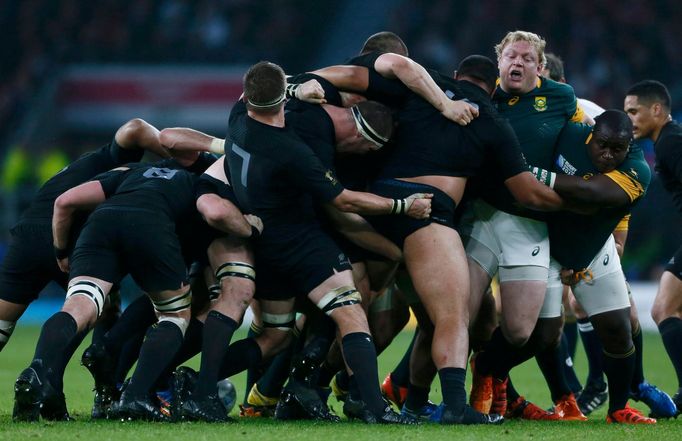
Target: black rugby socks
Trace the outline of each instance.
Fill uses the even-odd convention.
[[[456,415],[461,415],[464,411],[466,403],[466,392],[464,386],[466,374],[466,370],[462,368],[447,367],[439,370],[438,372],[440,380],[444,404]]]
[[[378,383],[378,372],[376,351],[370,335],[363,332],[353,332],[345,335],[342,340],[343,352],[346,362],[353,373],[353,377],[357,385],[363,400],[369,409],[374,415],[379,416],[383,415],[386,405],[381,395]]]
[[[205,322],[204,327],[202,346],[201,366],[194,392],[201,397],[206,397],[217,393],[216,383],[220,380],[219,375],[222,360],[229,348],[230,341],[234,332],[239,325],[235,320],[217,311],[210,311]]]
[[[645,381],[644,377],[643,366],[643,338],[641,328],[638,323],[637,329],[633,329],[632,338],[635,350],[635,358],[634,371],[632,379],[631,388],[634,391],[639,392],[639,385]]]
[[[678,387],[682,389],[682,319],[675,317],[669,317],[662,321],[658,326],[666,351],[672,363],[676,373],[678,381]]]
[[[604,371],[608,379],[609,395],[609,413],[619,410],[624,408],[630,396],[630,387],[636,363],[635,348],[633,347],[627,354],[611,354],[604,352]]]
[[[57,377],[58,372],[63,373],[63,369],[59,366],[63,363],[63,357],[71,342],[76,337],[77,331],[77,324],[74,318],[66,312],[60,311],[53,315],[44,323],[37,343],[33,361],[41,361],[49,381],[55,388],[62,383],[62,379]]]
[[[536,360],[545,378],[550,390],[552,401],[556,403],[560,398],[573,392],[567,382],[564,372],[565,358],[562,350],[561,345],[545,348],[536,355]]]
[[[586,318],[577,321],[581,339],[585,350],[588,362],[588,376],[585,384],[592,384],[600,386],[604,385],[604,380],[603,375],[604,371],[603,364],[603,349],[598,337],[590,321]]]
[[[148,330],[141,348],[137,366],[125,393],[135,397],[144,395],[150,392],[152,388],[161,375],[172,361],[181,347],[183,340],[183,334],[179,326],[172,322],[163,320],[157,323]]]
[[[262,352],[256,340],[252,338],[247,338],[238,341],[230,345],[225,355],[221,364],[221,369],[218,378],[228,378],[231,376],[250,368],[259,366],[262,360]]]

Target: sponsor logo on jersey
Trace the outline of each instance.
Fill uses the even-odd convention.
[[[543,96],[538,96],[536,97],[535,97],[533,106],[536,111],[541,112],[545,111],[547,108],[547,98]]]
[[[603,264],[604,266],[608,265],[609,261],[609,254],[606,254],[603,260]]]
[[[533,250],[531,254],[533,255],[531,256],[537,256],[539,254],[540,250],[540,246],[536,246]]]
[[[520,97],[518,96],[514,96],[509,100],[507,104],[510,106],[512,106],[516,104],[519,101]]]
[[[570,175],[575,175],[576,171],[577,171],[576,167],[572,166],[564,156],[560,154],[556,160],[556,164],[558,168],[562,170],[565,174]]]

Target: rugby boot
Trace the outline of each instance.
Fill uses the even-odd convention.
[[[316,390],[305,385],[301,382],[291,378],[283,391],[275,409],[274,418],[282,420],[296,420],[300,419],[324,421],[335,422],[339,422],[340,418],[332,413],[324,402],[320,398]]]
[[[477,372],[475,362],[477,354],[473,354],[470,360],[470,363],[472,375],[472,384],[470,393],[469,404],[474,410],[483,414],[487,414],[490,413],[493,397],[493,380],[492,375],[482,375]]]
[[[609,413],[606,418],[607,423],[634,424],[655,424],[657,423],[656,419],[647,417],[642,414],[642,413],[626,404],[625,408]]]
[[[489,413],[492,414],[505,415],[507,410],[507,391],[508,377],[503,380],[493,378],[492,385],[492,396],[491,407]]]
[[[83,352],[81,359],[81,365],[87,369],[93,377],[95,384],[93,389],[95,393],[91,416],[92,419],[101,419],[106,418],[107,412],[112,403],[120,398],[120,395],[114,381],[116,364],[103,345],[99,344],[93,343]]]
[[[409,415],[403,415],[396,413],[387,402],[386,406],[382,414],[377,416],[368,409],[366,403],[361,400],[354,400],[349,395],[344,403],[343,411],[349,420],[357,419],[369,424],[393,424],[414,425],[419,424],[418,420]]]
[[[172,393],[170,401],[170,415],[172,421],[179,421],[181,418],[181,408],[183,403],[190,398],[190,396],[196,382],[197,372],[190,368],[185,366],[181,366],[174,371],[172,375],[171,384]]]
[[[572,393],[562,397],[555,403],[554,412],[555,413],[561,416],[561,420],[566,421],[587,421],[587,417],[581,412],[576,401],[575,397]]]
[[[191,397],[183,402],[180,411],[180,418],[185,421],[221,422],[226,422],[231,421],[222,402],[216,394],[200,399],[196,399]]]
[[[577,400],[578,405],[582,413],[587,416],[588,415],[605,404],[608,399],[608,387],[605,382],[601,385],[594,383],[588,383],[583,390]]]
[[[501,424],[504,422],[504,418],[500,415],[496,414],[485,414],[477,411],[467,404],[461,414],[457,415],[447,406],[443,405],[442,413],[440,423],[444,425],[468,425]]]
[[[131,421],[135,420],[154,421],[167,421],[169,420],[161,411],[155,396],[151,394],[140,396],[133,396],[125,391],[123,391],[120,400],[111,405],[108,415],[109,419],[117,419]]]
[[[418,420],[427,421],[433,421],[436,417],[435,415],[439,406],[428,400],[427,403],[417,410],[413,410],[404,405],[401,410],[401,415],[405,415],[409,416]]]
[[[561,416],[553,412],[546,411],[533,403],[527,400],[522,395],[513,402],[508,404],[507,409],[507,413],[504,415],[506,419],[520,419],[546,421],[554,421],[561,420]]]
[[[279,398],[277,397],[269,397],[263,394],[258,389],[256,382],[252,387],[247,398],[247,402],[242,407],[242,411],[239,416],[260,417],[270,417],[274,415]]]
[[[15,383],[15,399],[12,417],[16,421],[37,421],[41,415],[45,420],[63,421],[69,421],[71,419],[66,408],[65,398],[63,393],[54,389],[49,381],[43,373],[42,363],[38,361],[34,361],[28,368],[21,372]]]
[[[381,385],[381,391],[384,397],[394,404],[400,409],[402,408],[407,398],[408,388],[393,383],[390,372],[385,378]],[[332,387],[334,385],[332,382]]]
[[[120,398],[120,392],[115,388],[110,390],[109,388],[103,388],[99,390],[95,388],[94,392],[95,392],[91,414],[91,419],[103,419],[107,418],[107,413],[111,405]]]
[[[670,418],[677,415],[677,407],[669,395],[655,386],[643,381],[642,383],[638,385],[638,390],[632,394],[633,399],[644,402],[651,409],[651,417],[658,418]]]

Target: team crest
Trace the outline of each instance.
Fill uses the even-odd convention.
[[[324,177],[332,183],[332,185],[336,185],[338,181],[337,180],[334,176],[331,170],[329,170],[325,173]]]
[[[541,112],[545,111],[547,108],[547,99],[546,97],[538,96],[539,97],[535,97],[534,105],[533,106],[536,111]]]

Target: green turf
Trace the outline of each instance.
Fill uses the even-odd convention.
[[[13,383],[17,375],[30,362],[39,328],[19,327],[9,344],[0,355],[0,440],[22,440],[31,439],[104,441],[132,439],[142,441],[216,440],[283,441],[305,439],[310,441],[327,440],[339,441],[344,440],[360,441],[382,439],[396,441],[426,439],[430,441],[441,440],[508,439],[544,440],[597,439],[601,441],[631,439],[682,440],[682,420],[660,421],[657,426],[621,426],[605,425],[605,410],[599,409],[586,423],[561,423],[510,421],[501,426],[489,427],[443,427],[436,425],[423,425],[418,427],[372,426],[345,422],[333,425],[302,422],[288,423],[260,420],[241,420],[228,424],[183,423],[179,424],[144,423],[123,423],[112,421],[90,422],[88,416],[92,398],[90,378],[86,370],[78,365],[82,347],[66,371],[65,390],[69,410],[77,421],[66,423],[12,423]],[[675,376],[658,336],[648,333],[645,337],[645,369],[648,380],[669,392],[675,391]],[[533,360],[513,371],[515,385],[529,399],[544,407],[550,404],[549,393]],[[383,376],[400,358],[411,337],[410,333],[402,333],[380,359],[380,371]],[[585,360],[579,347],[576,363],[580,378],[585,377]],[[244,376],[238,376],[233,379],[241,399],[244,386]],[[439,388],[436,382],[432,391],[432,399],[438,402]],[[332,397],[330,404],[340,413],[341,408]],[[637,403],[636,407],[646,411],[646,407]],[[196,358],[190,365],[197,367],[198,362]]]

